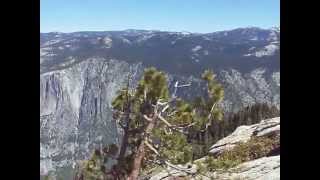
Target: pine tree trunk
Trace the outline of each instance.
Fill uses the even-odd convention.
[[[127,179],[128,180],[137,180],[141,166],[142,160],[145,155],[145,146],[144,142],[141,142],[141,143],[138,148],[137,154],[135,156],[133,164],[133,168]]]
[[[124,134],[122,140],[120,151],[118,158],[119,161],[122,161],[124,159],[126,151],[128,145],[129,131],[129,127],[131,119],[129,118],[129,114],[127,117],[127,124],[124,130]]]
[[[124,133],[122,141],[118,158],[118,161],[123,161],[123,160],[125,156],[126,151],[128,144],[129,132],[129,128],[131,121],[130,115],[131,111],[131,101],[129,97],[129,93],[130,83],[129,85],[130,79],[130,75],[129,73],[127,84],[126,99],[127,103],[126,110],[126,118],[125,116],[126,127],[124,129]]]
[[[148,138],[148,134],[151,132],[155,125],[156,118],[156,114],[154,118],[153,116],[151,123],[150,121],[146,128],[145,134],[142,140],[134,157],[133,163],[133,167],[131,172],[128,177],[127,180],[137,180],[139,175],[139,172],[141,168],[142,161],[145,155],[145,143],[144,143],[147,139]]]
[[[122,162],[124,159],[126,152],[126,148],[127,150],[128,145],[129,131],[127,127],[124,131],[124,135],[123,136],[121,145],[120,150],[119,156],[118,157],[118,161]]]

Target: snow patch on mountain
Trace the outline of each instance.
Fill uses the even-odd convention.
[[[186,36],[193,34],[191,32],[183,31],[178,34],[180,34]]]
[[[258,37],[256,36],[250,39],[252,41],[257,41],[258,39]]]
[[[127,44],[131,44],[131,41],[123,37],[121,38],[123,42]]]
[[[111,38],[107,36],[107,37],[104,38],[103,41],[106,46],[104,47],[107,48],[111,48],[112,46],[112,39]]]
[[[137,40],[138,43],[142,43],[142,42],[146,41],[156,35],[154,34],[148,34],[140,36]]]
[[[55,39],[53,39],[46,42],[41,46],[45,47],[43,46],[48,46],[56,44],[61,42],[63,39],[59,38]]]
[[[269,56],[274,55],[277,50],[279,50],[279,46],[278,46],[274,44],[272,44],[265,46],[264,49],[261,50],[256,52],[255,55],[258,57]]]
[[[191,51],[194,52],[196,52],[202,49],[202,46],[198,45],[194,47],[194,49],[193,47]]]
[[[271,56],[275,54],[280,48],[277,44],[272,43],[266,46],[261,49],[251,53],[246,54],[243,56],[254,56],[259,58],[265,56]],[[250,47],[249,51],[254,49],[252,49]]]
[[[280,87],[280,72],[276,72],[272,74],[272,78],[276,85]]]
[[[49,53],[44,49],[46,48],[40,48],[40,57],[43,56],[47,55]]]
[[[271,31],[269,36],[267,40],[270,41],[277,41],[278,39],[278,37],[276,31]]]
[[[175,43],[183,38],[179,36],[179,37],[172,41],[171,42],[172,45],[177,44]]]

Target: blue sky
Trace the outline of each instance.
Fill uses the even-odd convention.
[[[139,29],[173,31],[184,31],[204,33],[230,29],[241,27],[255,26],[264,28],[268,28],[280,25],[280,4],[279,0],[40,0],[40,32],[47,32],[56,31],[63,32],[86,31],[103,31],[114,30]]]

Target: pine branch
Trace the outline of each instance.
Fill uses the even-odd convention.
[[[178,166],[174,165],[169,162],[165,160],[162,159],[159,161],[163,163],[161,164],[164,164],[170,167],[180,171],[185,172],[185,173],[194,175],[196,173],[190,172],[190,169],[192,168],[182,168]],[[160,155],[160,154],[148,141],[144,141],[144,142],[149,149],[155,153],[155,154]]]
[[[163,122],[169,127],[172,127],[172,125],[166,120],[162,117],[160,113],[158,114],[157,114],[159,119]]]
[[[189,128],[195,125],[197,123],[195,122],[190,124],[186,126],[175,126],[169,123],[166,119],[162,117],[161,113],[159,113],[157,114],[159,119],[163,122],[171,129],[177,131],[181,133],[185,133],[184,132],[183,130],[187,128]]]
[[[167,104],[169,103],[167,102],[160,102],[164,99],[159,98],[161,99],[158,99],[157,104],[158,104],[162,106],[166,105]]]
[[[148,116],[144,114],[143,116],[145,120],[148,120],[146,121],[151,122],[152,120],[152,118],[146,117]]]
[[[156,154],[159,155],[161,154],[147,141],[149,140],[145,140],[144,142],[147,147]]]

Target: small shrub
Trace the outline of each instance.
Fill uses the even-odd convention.
[[[219,169],[228,169],[236,166],[241,163],[259,158],[266,156],[274,147],[280,144],[279,138],[257,137],[252,137],[248,142],[244,143],[240,143],[233,148],[233,149],[223,152],[220,156],[216,158],[212,157],[207,157],[205,161],[208,170],[211,171]]]
[[[197,162],[195,163],[197,168],[197,172],[200,174],[206,173],[207,172],[207,168],[206,167],[203,163],[204,162]]]
[[[216,159],[210,156],[210,157],[207,158],[205,162],[207,166],[207,170],[211,171],[219,169],[228,169],[237,165],[241,163],[241,161],[237,159],[227,159],[226,157],[222,157],[216,158]]]

